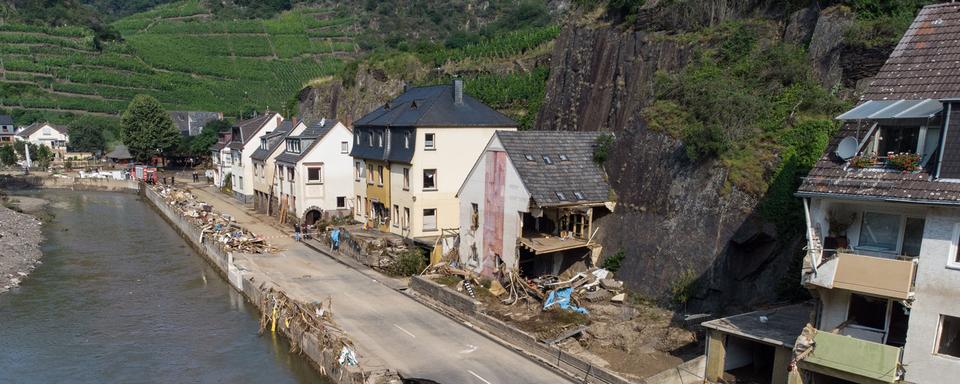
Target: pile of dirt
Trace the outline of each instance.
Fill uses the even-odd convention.
[[[40,244],[43,238],[41,231],[41,222],[33,216],[17,212],[4,206],[0,206],[0,294],[18,286],[21,282],[40,262],[41,255]]]

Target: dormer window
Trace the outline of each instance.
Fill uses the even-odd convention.
[[[558,156],[561,161],[567,161],[570,159],[564,154],[559,154],[559,156]]]
[[[301,149],[301,144],[299,139],[288,139],[286,142],[287,146],[286,150],[289,152],[294,153],[300,153]]]
[[[378,132],[377,135],[377,139],[378,147],[382,148],[384,143],[383,142],[383,134],[382,132]]]
[[[361,133],[359,132],[358,131],[355,135],[355,145],[360,145],[361,139],[360,141],[360,137]]]
[[[261,138],[260,141],[260,149],[267,150],[267,139],[265,138]]]
[[[404,149],[409,149],[410,147],[410,139],[411,137],[410,132],[405,132],[404,135]]]
[[[373,136],[372,132],[367,132],[366,135],[368,139],[368,146],[373,147]]]

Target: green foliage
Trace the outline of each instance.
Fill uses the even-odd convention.
[[[912,22],[921,6],[939,2],[932,0],[845,0],[841,2],[848,6],[856,15],[855,23],[846,33],[844,39],[846,43],[852,46],[868,47],[889,46],[896,44]]]
[[[611,134],[602,134],[597,137],[597,141],[593,156],[594,162],[601,165],[605,163],[609,156],[609,152],[613,145],[616,138]]]
[[[5,166],[11,166],[16,164],[17,160],[17,155],[14,149],[13,145],[8,144],[4,145],[0,145],[0,165]]]
[[[92,152],[101,151],[105,148],[106,142],[103,128],[89,122],[84,117],[71,122],[68,126],[68,130],[70,137],[70,147],[77,151],[81,151]]]
[[[211,120],[205,124],[200,134],[192,137],[185,138],[186,142],[186,152],[194,156],[204,156],[209,152],[209,148],[217,142],[218,138],[218,133],[230,130],[232,125],[228,120]]]
[[[671,298],[674,303],[680,305],[685,305],[692,296],[696,288],[696,281],[697,277],[694,271],[688,268],[681,272],[671,284]]]
[[[416,247],[411,247],[398,255],[392,264],[388,266],[387,271],[390,275],[397,276],[411,276],[419,274],[427,267],[427,260],[421,249]]]
[[[222,177],[224,177],[223,182],[221,189],[221,192],[228,194],[232,194],[233,193],[232,186],[232,173],[227,173]]]
[[[617,272],[621,267],[623,261],[625,257],[625,253],[623,250],[619,250],[612,255],[606,257],[601,264],[601,268],[603,268],[612,272]]]
[[[31,165],[42,169],[47,169],[55,156],[51,149],[45,145],[39,145],[23,141],[15,141],[13,145],[14,150],[19,158],[26,160],[27,149],[29,149],[30,159],[32,163]]]
[[[132,100],[123,115],[121,121],[120,139],[128,148],[134,158],[138,161],[146,161],[155,155],[165,153],[173,149],[179,143],[180,133],[175,126],[170,116],[155,98],[144,95],[139,95]]]

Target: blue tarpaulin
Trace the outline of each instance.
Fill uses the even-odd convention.
[[[339,229],[335,229],[331,231],[331,239],[332,245],[335,249],[339,247],[340,239],[340,231]]]
[[[556,290],[550,292],[544,304],[543,310],[549,309],[552,306],[556,305],[563,309],[571,310],[583,314],[587,314],[588,312],[585,308],[579,307],[570,303],[570,299],[572,292],[572,288],[569,287]]]

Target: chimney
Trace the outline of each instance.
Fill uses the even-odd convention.
[[[463,80],[459,78],[455,78],[453,83],[454,87],[454,103],[457,105],[463,105]]]
[[[297,126],[299,122],[299,118],[296,116],[294,116],[290,119],[292,119],[292,126],[295,127]]]
[[[279,126],[281,124],[282,120],[282,116],[281,116],[278,114],[277,113],[276,120],[276,124]]]
[[[321,127],[325,125],[326,121],[325,117],[322,117],[320,121],[320,125]]]

